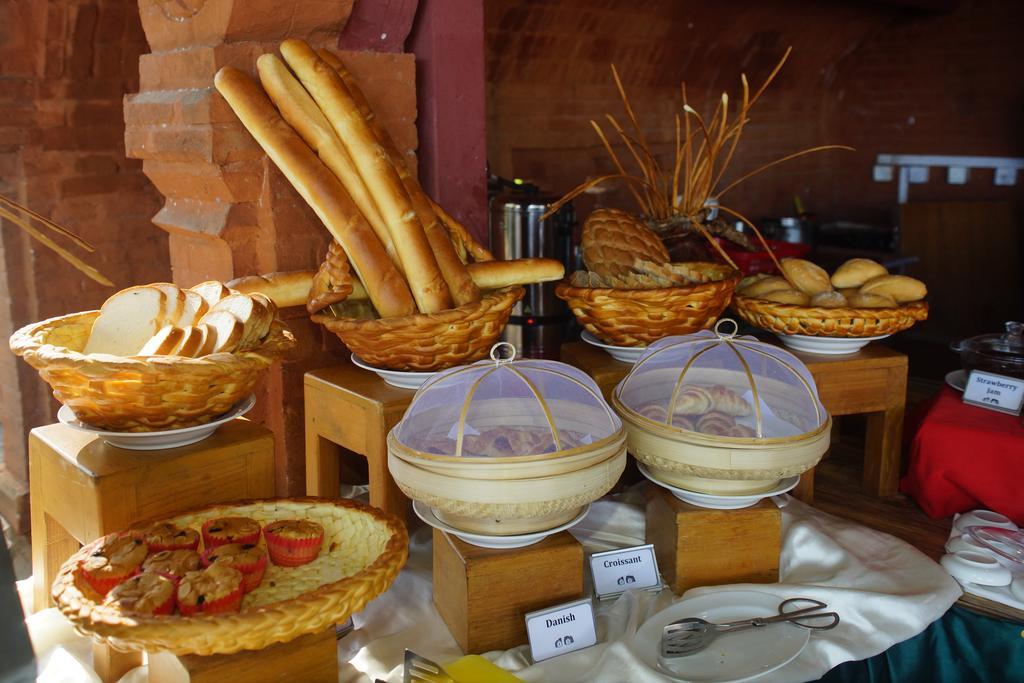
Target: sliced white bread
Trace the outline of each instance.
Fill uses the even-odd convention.
[[[222,283],[218,281],[206,281],[190,288],[190,290],[200,295],[211,308],[215,304],[221,299],[227,296],[232,292]]]
[[[179,346],[185,335],[185,330],[173,325],[167,325],[162,328],[142,346],[136,355],[141,356],[146,356],[167,355],[173,352]]]
[[[268,297],[261,293],[255,293],[250,295],[254,302],[263,306],[267,310],[267,315],[263,318],[261,326],[254,332],[254,345],[259,345],[269,332],[272,324],[277,315],[278,308],[274,302]]]
[[[173,355],[185,357],[194,357],[201,347],[205,339],[206,333],[205,328],[194,326],[188,327],[183,327],[185,334],[175,349],[171,351],[169,355]]]
[[[215,341],[213,349],[213,354],[222,352],[229,353],[234,352],[239,346],[242,341],[245,325],[228,310],[211,310],[199,322],[210,327],[215,336]]]
[[[217,334],[216,329],[208,325],[201,323],[197,325],[197,329],[201,330],[203,335],[201,345],[194,355],[194,357],[200,358],[214,352],[217,339]]]
[[[208,311],[210,307],[200,294],[191,290],[184,290],[185,300],[182,311],[177,323],[178,326],[185,327],[195,325],[198,320]]]
[[[228,311],[244,324],[243,335],[238,347],[240,349],[250,348],[258,344],[259,340],[272,321],[271,313],[267,307],[247,294],[234,293],[218,302],[212,309],[212,311]]]
[[[113,295],[105,301],[91,331],[83,351],[87,353],[104,353],[122,356],[136,355],[139,351],[162,327],[165,314],[166,295],[159,289],[147,286],[135,286],[123,290]]]
[[[186,301],[186,297],[183,291],[175,285],[171,283],[160,282],[148,285],[163,292],[167,298],[164,316],[164,324],[167,324],[179,326],[179,319],[181,315]]]

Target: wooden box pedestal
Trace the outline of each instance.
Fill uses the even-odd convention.
[[[777,583],[781,545],[781,510],[769,499],[748,508],[733,510],[714,510],[697,507],[681,501],[660,486],[648,485],[646,508],[646,541],[654,545],[659,568],[665,580],[678,596],[692,587],[736,583]]]
[[[464,653],[479,653],[497,649],[507,649],[528,642],[524,617],[528,612],[580,598],[583,593],[583,571],[584,555],[582,546],[571,534],[563,531],[529,547],[504,550],[482,548],[468,544],[442,531],[433,530],[433,598],[435,605]]]
[[[258,651],[244,650],[232,655],[213,655],[207,656],[187,655],[177,656],[167,653],[149,653],[149,683],[227,683],[235,681],[250,683],[269,683],[281,681],[301,681],[305,683],[336,683],[338,675],[337,649],[335,631],[333,627],[320,633],[303,636],[289,642],[276,644]]]

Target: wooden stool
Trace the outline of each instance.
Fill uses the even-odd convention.
[[[822,403],[831,416],[867,414],[863,482],[864,490],[876,496],[889,496],[897,493],[900,471],[901,438],[906,392],[908,363],[906,355],[873,342],[854,355],[828,356],[793,352],[808,368],[815,380]],[[585,342],[573,342],[562,345],[561,356],[563,361],[580,368],[594,379],[606,398],[631,368],[630,364],[617,361],[605,352]],[[804,474],[794,494],[806,502],[813,499],[813,469]]]
[[[409,510],[409,502],[395,483],[388,470],[386,438],[389,431],[402,417],[415,391],[392,387],[375,374],[347,364],[306,373],[304,382],[306,463],[306,495],[333,498],[339,497],[342,456],[353,453],[366,459],[367,464],[370,504],[405,520]]]
[[[479,653],[497,649],[506,649],[528,642],[524,615],[532,611],[578,598],[583,594],[583,569],[584,555],[582,545],[570,534],[564,531],[524,548],[501,550],[476,547],[435,528],[433,532],[433,602],[464,653]]]

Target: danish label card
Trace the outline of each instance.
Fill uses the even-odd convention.
[[[595,553],[590,556],[590,564],[596,596],[600,599],[616,596],[629,589],[660,589],[662,584],[653,545],[646,545]]]
[[[580,600],[528,613],[525,618],[532,657],[537,662],[592,646],[597,643],[596,628],[592,604],[589,597]]]
[[[969,375],[963,397],[965,403],[971,404],[1014,415],[1020,415],[1024,402],[1024,380],[973,370]]]

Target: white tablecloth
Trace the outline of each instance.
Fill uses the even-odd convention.
[[[744,584],[692,589],[685,597],[718,591],[747,588],[786,597],[803,596],[820,599],[842,615],[842,623],[833,630],[814,634],[802,654],[786,666],[759,679],[765,681],[806,681],[816,679],[841,662],[867,658],[923,631],[931,622],[942,616],[961,594],[959,586],[940,566],[909,545],[893,537],[826,514],[787,496],[783,514],[783,546],[780,565],[780,584]],[[355,630],[338,643],[342,683],[371,683],[376,679],[401,682],[401,662],[405,647],[444,663],[462,655],[431,602],[431,529],[421,526],[411,536],[409,563],[389,591],[354,617]],[[629,648],[631,637],[645,620],[677,599],[666,589],[659,593],[629,591],[614,601],[595,603],[599,643],[593,647],[532,665],[526,645],[486,656],[526,681],[613,683],[669,680],[642,665]],[[76,635],[53,608],[29,617],[28,624],[40,661],[41,683],[98,681],[89,667],[90,649],[87,640]],[[587,517],[573,531],[588,552],[644,544],[644,515],[637,489],[615,500],[607,499],[595,503]],[[145,682],[144,669],[127,673],[121,683]]]

